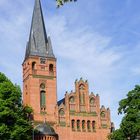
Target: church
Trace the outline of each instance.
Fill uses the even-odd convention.
[[[33,139],[36,140],[107,140],[107,136],[111,133],[112,125],[110,115],[110,109],[103,106],[100,107],[100,96],[97,94],[96,96],[93,92],[89,92],[89,84],[87,80],[81,79],[74,81],[75,86],[75,90],[70,92],[71,93],[66,92],[64,98],[58,101],[57,100],[57,83],[57,60],[53,52],[53,50],[50,37],[48,37],[46,32],[42,9],[40,0],[35,0],[31,26],[29,38],[26,48],[25,57],[22,65],[23,67],[23,101],[24,105],[30,106],[33,110],[33,114],[32,118],[34,123],[34,128],[39,132],[36,134],[34,134]]]

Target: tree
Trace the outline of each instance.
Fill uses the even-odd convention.
[[[127,140],[123,133],[122,129],[118,129],[116,130],[110,135],[108,137],[109,140]]]
[[[137,85],[133,90],[128,92],[127,97],[127,98],[121,100],[119,103],[118,113],[121,114],[122,114],[123,112],[124,116],[122,120],[120,125],[120,129],[117,130],[113,132],[113,133],[110,137],[110,139],[121,140],[121,139],[124,140],[130,138],[128,139],[133,140],[138,136],[136,135],[140,135],[140,86]],[[117,138],[119,135],[120,139],[117,139]]]
[[[13,84],[4,74],[0,73],[0,139],[3,140],[23,140],[21,139],[27,140],[31,140],[32,129],[33,129],[31,122],[29,119],[30,114],[31,116],[32,110],[32,109],[26,106],[25,107],[22,105],[21,98],[21,91],[18,85],[13,85]]]
[[[65,4],[63,3],[72,2],[76,2],[78,0],[56,0],[58,8],[59,7],[63,5]]]

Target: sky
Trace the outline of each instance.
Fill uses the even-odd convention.
[[[51,37],[54,53],[57,58],[57,88],[58,100],[64,97],[65,92],[68,91],[74,90],[74,81],[81,78],[88,80],[90,92],[100,95],[100,104],[110,108],[111,112],[111,118],[114,123],[116,128],[118,128],[122,118],[122,114],[118,116],[117,108],[118,109],[120,100],[126,97],[127,93],[140,83],[140,30],[140,0],[79,0],[76,2],[67,4],[61,8],[57,9],[55,4],[55,0],[41,0],[47,33],[47,35]],[[28,40],[34,3],[34,0],[0,0],[0,72],[5,73],[7,77],[12,80],[13,83],[17,83],[22,87],[22,63],[24,59],[26,44]]]

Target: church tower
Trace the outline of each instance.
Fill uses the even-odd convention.
[[[75,81],[75,89],[70,92],[66,92],[65,97],[57,102],[57,84],[56,63],[56,59],[54,55],[51,43],[50,37],[47,36],[45,27],[41,5],[41,0],[35,0],[35,4],[33,12],[31,27],[30,32],[29,39],[27,43],[25,57],[23,63],[23,104],[32,107],[33,111],[33,119],[35,122],[34,126],[40,133],[35,136],[35,140],[51,140],[49,139],[57,140],[59,139],[62,140],[107,140],[108,135],[113,128],[111,124],[110,112],[110,108],[105,108],[104,106],[100,107],[100,99],[99,95],[89,91],[89,85],[87,80],[80,79]]]
[[[53,53],[53,51],[50,38],[48,37],[47,36],[42,11],[41,4],[40,0],[35,0],[35,5],[34,7],[32,20],[29,38],[29,40],[27,43],[25,57],[23,64],[23,101],[24,105],[27,105],[32,107],[34,111],[33,114],[33,119],[36,121],[44,121],[45,118],[47,120],[45,121],[53,122],[51,123],[55,122],[55,107],[57,103],[56,78],[57,78],[56,73],[56,59]]]

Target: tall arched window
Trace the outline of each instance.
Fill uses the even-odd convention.
[[[95,130],[95,121],[92,121],[92,129]]]
[[[80,120],[77,120],[77,130],[81,131],[80,130]]]
[[[80,104],[85,104],[85,94],[83,92],[80,96]]]
[[[80,110],[81,112],[85,112],[85,95],[86,94],[82,93],[80,95]]]
[[[90,105],[94,105],[95,101],[96,100],[92,97],[91,99],[90,97]]]
[[[66,125],[65,118],[65,113],[64,108],[61,108],[59,111],[59,122],[61,126],[65,126]]]
[[[41,108],[45,108],[46,106],[46,97],[45,93],[46,95],[45,91],[41,91],[40,94],[40,104]]]
[[[52,76],[54,73],[54,68],[53,64],[50,64],[49,67],[49,72]]]
[[[73,96],[72,95],[69,99],[70,107],[70,111],[75,111],[75,97]]]
[[[33,74],[36,74],[36,62],[32,62],[32,70]]]
[[[87,129],[89,132],[91,128],[90,127],[90,121],[88,119],[87,124]]]
[[[73,132],[75,129],[75,120],[73,120],[71,122]]]
[[[82,123],[82,129],[84,132],[85,128],[85,120],[83,120]]]
[[[36,62],[32,62],[32,70],[35,70],[36,68]]]
[[[91,97],[89,102],[90,104],[90,112],[94,112],[95,110],[95,101],[94,97]]]

